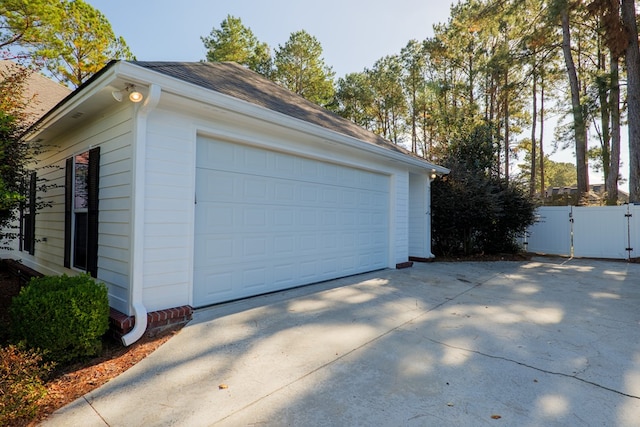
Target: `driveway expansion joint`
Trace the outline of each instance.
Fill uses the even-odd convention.
[[[110,425],[104,418],[96,409],[89,400],[88,401],[87,395],[82,396],[82,397],[87,404],[88,404],[91,409],[104,423],[105,426],[110,427]]]

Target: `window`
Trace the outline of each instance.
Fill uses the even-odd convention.
[[[65,254],[64,263],[65,267],[78,269],[90,273],[93,277],[97,277],[98,221],[98,188],[99,166],[99,147],[76,155],[66,160],[65,183]]]
[[[88,241],[87,226],[88,204],[88,187],[89,152],[84,152],[74,157],[73,184],[73,206],[72,219],[74,232],[73,233],[73,252],[72,263],[73,267],[86,271],[87,269],[87,246]]]
[[[35,229],[36,207],[36,181],[37,177],[35,172],[31,172],[26,186],[25,199],[20,206],[20,231],[19,250],[22,251],[27,252],[32,255],[35,253]]]

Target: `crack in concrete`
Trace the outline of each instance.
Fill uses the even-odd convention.
[[[579,381],[616,394],[627,397],[640,400],[640,396],[637,396],[626,393],[583,378],[577,377],[581,372],[574,374],[568,374],[561,372],[557,372],[537,367],[529,364],[505,357],[493,355],[479,351],[455,346],[427,337],[422,336],[424,339],[443,346],[454,349],[468,352],[493,359],[506,361],[512,363],[531,369],[548,374],[558,376],[574,379]]]
[[[511,359],[505,357],[492,355],[475,350],[455,346],[441,342],[423,335],[424,339],[443,346],[476,354],[493,359],[506,361],[512,363],[551,375],[560,376],[573,379],[592,386],[626,397],[640,400],[640,396],[632,395],[577,376],[585,372],[589,369],[590,365],[588,362],[586,367],[572,375],[560,372],[551,371]],[[508,273],[500,272],[482,282],[480,282],[466,290],[426,311],[424,314],[441,307],[453,301],[471,291],[481,286],[494,278],[502,275],[508,278]],[[416,319],[422,317],[417,315]]]

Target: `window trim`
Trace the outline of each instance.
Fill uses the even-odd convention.
[[[93,277],[97,277],[98,245],[98,223],[99,201],[99,177],[100,147],[96,147],[88,150],[89,155],[88,164],[88,192],[87,219],[87,254],[86,269],[79,269],[87,272]],[[74,208],[75,172],[75,160],[76,155],[86,152],[84,151],[66,159],[65,168],[65,209],[64,266],[68,268],[78,268],[73,266],[73,244],[74,240],[75,226],[73,218],[76,211]]]

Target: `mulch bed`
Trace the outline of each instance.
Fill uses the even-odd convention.
[[[125,347],[120,343],[105,335],[102,352],[96,357],[71,364],[59,366],[52,372],[46,380],[47,396],[39,402],[39,410],[35,418],[31,420],[24,420],[14,427],[29,426],[34,426],[58,409],[100,386],[119,375],[146,357],[180,330],[183,325],[178,325],[152,337],[144,337],[129,347]],[[9,338],[10,322],[9,309],[12,298],[18,294],[21,288],[20,281],[6,271],[0,270],[0,346],[8,344]]]

